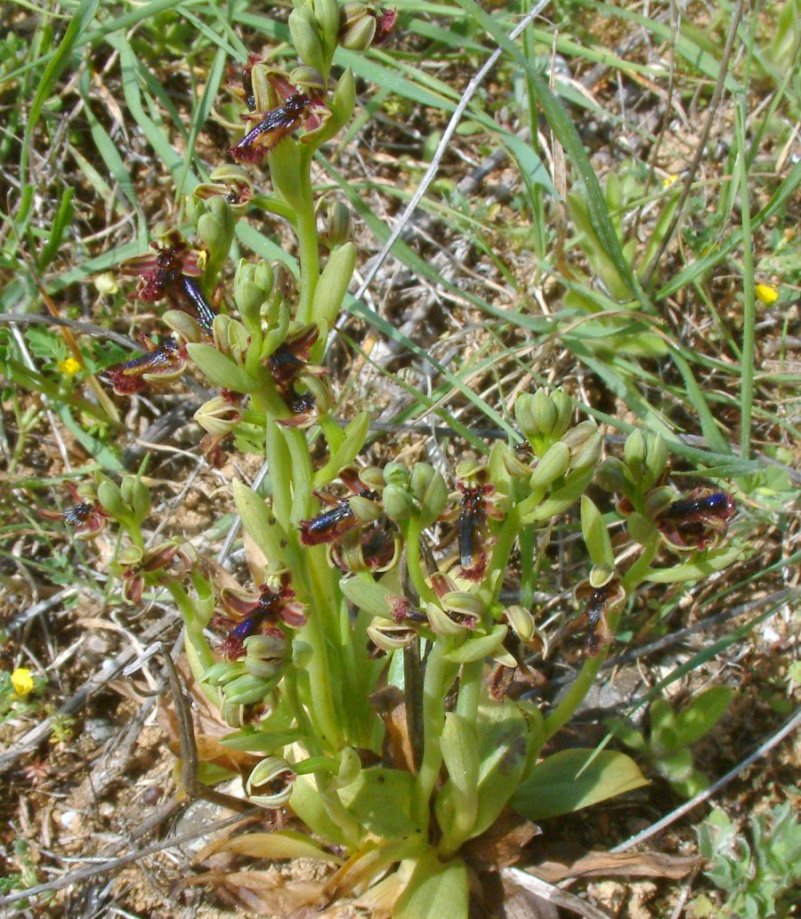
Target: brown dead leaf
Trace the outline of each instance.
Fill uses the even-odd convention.
[[[179,887],[209,885],[222,900],[233,907],[246,910],[256,915],[288,917],[306,915],[297,911],[309,909],[308,915],[323,916],[317,909],[321,901],[323,886],[322,881],[308,879],[287,879],[275,870],[241,872],[212,871],[184,880]]]
[[[526,855],[525,848],[531,840],[543,832],[536,824],[507,809],[486,832],[475,838],[470,840],[463,846],[462,851],[468,861],[480,870],[493,871],[514,864]]]
[[[640,852],[611,853],[607,852],[591,852],[570,863],[564,863],[555,860],[545,861],[530,869],[537,876],[551,883],[557,883],[566,878],[609,876],[654,877],[677,879],[683,878],[699,867],[704,860],[695,856],[676,856],[652,851]]]

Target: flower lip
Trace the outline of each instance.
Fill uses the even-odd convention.
[[[656,517],[656,524],[667,543],[675,548],[682,550],[696,549],[701,551],[709,545],[717,542],[725,536],[729,522],[736,512],[736,507],[733,497],[728,493],[704,487],[696,488],[685,498],[672,502]]]
[[[266,155],[284,139],[300,127],[307,113],[312,101],[306,94],[296,92],[289,96],[283,104],[268,112],[255,124],[237,144],[230,148],[230,153],[236,162],[260,163]]]
[[[101,376],[113,385],[114,392],[120,395],[128,395],[139,392],[145,389],[152,376],[167,376],[171,379],[183,372],[188,358],[185,348],[174,338],[170,336],[161,340],[159,344],[154,346],[148,341],[144,342],[151,350],[124,363],[107,368]]]

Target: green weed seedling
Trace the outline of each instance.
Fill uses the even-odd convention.
[[[646,760],[653,769],[666,780],[677,794],[690,799],[709,785],[707,777],[694,766],[691,747],[711,731],[725,712],[733,693],[728,687],[718,686],[703,691],[681,708],[675,710],[666,699],[656,699],[650,704],[648,716],[649,729],[646,734],[621,718],[609,725],[615,737]]]
[[[701,894],[693,903],[692,916],[696,919],[714,916],[753,919],[790,916],[801,900],[801,824],[791,803],[786,802],[767,813],[753,816],[748,821],[750,839],[743,838],[740,828],[721,809],[715,809],[697,831],[700,854],[707,859],[706,877],[726,895],[722,905]]]

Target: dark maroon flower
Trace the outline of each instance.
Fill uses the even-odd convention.
[[[139,278],[135,297],[146,302],[152,302],[167,298],[173,308],[192,314],[206,334],[211,334],[215,313],[205,297],[197,281],[202,274],[201,260],[202,254],[190,248],[181,238],[177,231],[172,231],[164,237],[164,243],[155,242],[151,244],[155,251],[123,262],[121,268],[122,275]]]
[[[113,387],[115,394],[128,395],[145,390],[150,382],[166,382],[174,380],[183,373],[188,359],[185,347],[172,337],[164,338],[158,345],[152,345],[149,341],[145,343],[151,349],[146,353],[129,361],[106,369],[102,375]]]
[[[571,631],[575,631],[576,627],[585,627],[587,631],[585,645],[587,652],[590,656],[596,656],[611,645],[614,639],[614,635],[609,625],[608,618],[609,612],[624,602],[626,594],[619,580],[613,577],[607,584],[594,589],[587,580],[576,588],[576,598],[586,604],[583,612],[576,621]]]
[[[74,531],[75,535],[81,539],[90,539],[99,534],[104,527],[107,517],[106,513],[98,503],[86,500],[79,492],[75,484],[67,481],[65,485],[75,503],[62,512],[44,509],[39,512],[42,517],[53,520],[61,520]]]
[[[383,44],[394,29],[397,21],[397,11],[392,8],[387,10],[376,10],[375,14],[377,27],[373,43],[375,45]]]
[[[216,624],[228,627],[228,633],[221,646],[221,653],[230,661],[244,656],[244,639],[257,634],[283,634],[278,627],[280,623],[293,628],[301,628],[306,622],[305,610],[302,604],[294,599],[294,592],[289,584],[289,575],[283,575],[278,591],[263,584],[256,599],[249,597],[229,588],[224,588],[221,593],[221,602],[228,616],[217,617]]]
[[[729,522],[737,510],[733,497],[725,492],[718,492],[706,487],[695,488],[686,498],[672,502],[657,516],[656,523],[664,539],[672,546],[679,549],[693,549],[702,550],[712,543],[718,543],[726,534]]]
[[[267,358],[266,365],[278,392],[292,414],[293,418],[279,422],[287,426],[299,426],[311,423],[315,404],[314,394],[310,390],[299,391],[296,385],[308,385],[309,378],[322,377],[327,372],[322,368],[308,363],[311,349],[316,341],[319,333],[316,325],[310,325],[289,337]]]
[[[300,536],[302,544],[310,546],[335,542],[352,529],[359,526],[360,522],[347,498],[338,501],[315,517],[301,522],[300,527]],[[356,469],[347,468],[340,471],[339,478],[353,495],[377,502],[380,497],[376,491],[366,488],[359,478]]]
[[[486,472],[482,471],[475,479],[475,484],[460,482],[457,486],[461,495],[458,522],[458,541],[462,576],[467,580],[478,581],[482,579],[485,573],[488,559],[486,545],[488,539],[487,518],[500,516],[499,512],[489,499],[495,492],[494,486],[486,481]]]
[[[230,148],[230,154],[236,162],[260,163],[268,153],[303,124],[311,104],[311,98],[305,94],[295,92],[285,102],[261,117],[238,143]],[[249,120],[254,121],[256,116],[251,116]]]
[[[358,525],[358,520],[348,501],[342,500],[315,517],[301,522],[300,527],[300,538],[303,545],[311,546],[333,542],[342,536],[349,530]]]

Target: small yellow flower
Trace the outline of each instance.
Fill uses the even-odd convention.
[[[11,675],[11,684],[17,696],[24,698],[28,696],[32,691],[34,687],[33,678],[30,669],[22,667],[14,670]]]
[[[779,298],[779,292],[775,287],[761,283],[756,285],[755,290],[755,295],[760,302],[766,305],[773,305]]]
[[[81,364],[73,357],[69,357],[59,362],[58,368],[64,376],[74,376],[81,368]]]
[[[678,181],[679,177],[678,175],[671,175],[673,174],[665,176],[662,180],[662,185],[663,189],[668,189]]]

